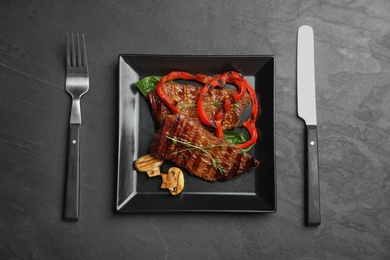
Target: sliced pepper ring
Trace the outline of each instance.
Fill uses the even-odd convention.
[[[251,137],[250,138],[247,142],[237,145],[237,147],[244,149],[249,147],[256,143],[256,142],[258,138],[258,134],[256,126],[256,122],[259,108],[258,107],[258,103],[257,96],[255,91],[247,81],[248,80],[244,79],[243,80],[246,86],[246,88],[250,95],[252,104],[251,114],[247,121],[244,122],[243,125],[247,130],[249,133]]]
[[[164,91],[162,87],[165,83],[171,81],[179,79],[195,81],[205,84],[212,79],[219,76],[219,75],[213,77],[204,75],[202,74],[191,74],[187,72],[181,71],[172,71],[172,72],[168,74],[161,78],[156,87],[156,93],[171,110],[174,113],[179,113],[179,109],[176,102],[169,97]]]
[[[204,85],[198,97],[197,105],[199,118],[201,119],[201,122],[208,126],[214,127],[216,130],[216,136],[223,138],[222,119],[225,114],[230,108],[232,103],[237,101],[242,98],[247,90],[251,96],[252,106],[251,114],[248,120],[243,123],[243,125],[247,130],[251,137],[247,142],[237,145],[239,147],[244,149],[249,147],[257,141],[258,135],[257,129],[255,125],[258,113],[258,103],[255,91],[254,90],[243,76],[242,74],[233,71],[229,71],[221,75],[220,79],[214,79]],[[205,110],[203,103],[204,97],[207,92],[212,88],[217,87],[224,87],[226,83],[233,84],[237,86],[238,90],[232,97],[228,96],[224,98],[224,103],[220,111],[215,115],[214,119],[209,118]]]

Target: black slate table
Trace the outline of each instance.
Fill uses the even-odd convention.
[[[390,163],[390,5],[387,0],[371,1],[152,1],[20,1],[2,0],[0,4],[0,166],[0,259],[390,259],[390,185],[389,181]],[[220,55],[274,55],[276,66],[276,157],[278,209],[275,214],[162,214],[116,214],[115,207],[118,133],[117,94],[117,56],[124,53],[135,54]],[[319,227],[304,226],[303,180],[304,124],[296,115],[296,55],[297,29],[304,24],[311,25],[315,31],[316,69],[322,221]],[[83,140],[81,148],[81,213],[79,222],[66,222],[61,219],[65,176],[67,129],[71,97],[64,91],[65,75],[65,32],[84,32],[86,36],[90,71],[90,91],[82,98]]]

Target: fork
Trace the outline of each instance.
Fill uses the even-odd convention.
[[[89,78],[86,48],[84,34],[77,33],[76,40],[72,32],[69,36],[68,32],[66,35],[67,50],[66,59],[66,81],[65,88],[72,98],[72,103],[70,117],[69,131],[66,178],[64,217],[65,220],[79,220],[80,189],[80,140],[81,136],[80,132],[81,128],[81,115],[80,100],[81,96],[87,92],[89,88]]]

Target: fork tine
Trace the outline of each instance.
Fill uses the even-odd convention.
[[[71,67],[71,62],[70,51],[69,40],[69,36],[67,32],[66,35],[66,43],[67,47],[66,60],[67,67]]]
[[[80,67],[82,67],[81,58],[81,52],[80,39],[80,35],[81,34],[77,33],[77,65],[75,66]]]
[[[81,34],[82,38],[83,51],[82,66],[88,69],[87,56],[86,46],[85,41],[84,33]]]
[[[76,61],[76,56],[75,45],[74,36],[72,32],[71,34],[71,46],[72,44],[71,51],[71,61],[72,65],[70,66],[74,67],[77,66]]]

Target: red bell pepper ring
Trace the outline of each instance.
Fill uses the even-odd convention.
[[[254,144],[255,144],[258,138],[258,134],[256,126],[256,122],[258,114],[258,102],[255,90],[249,84],[246,79],[243,79],[245,83],[247,90],[251,96],[252,106],[251,114],[248,120],[243,123],[243,125],[247,130],[251,137],[250,138],[247,142],[237,145],[237,147],[239,147],[243,149],[248,148]]]
[[[217,137],[222,131],[222,135],[223,137],[223,132],[220,128],[222,127],[220,120],[216,120],[220,122],[218,122],[217,121],[209,118],[204,107],[203,102],[205,94],[212,88],[226,84],[217,79],[213,79],[206,84],[204,86],[199,93],[197,101],[198,115],[202,123],[206,125],[217,129]]]
[[[187,72],[181,71],[174,71],[170,73],[161,78],[156,87],[156,93],[171,110],[174,113],[179,113],[179,108],[177,102],[176,102],[169,97],[164,91],[162,87],[165,83],[170,81],[179,79],[195,81],[205,84],[213,78],[214,77],[204,75],[202,74],[196,74],[194,75]]]
[[[226,72],[218,79],[214,79],[204,85],[198,97],[197,105],[199,118],[201,119],[201,122],[208,126],[214,127],[216,130],[216,136],[223,138],[222,119],[225,114],[230,108],[232,103],[237,101],[242,98],[246,91],[248,91],[251,97],[252,105],[252,109],[250,118],[245,122],[244,121],[243,125],[247,130],[251,137],[247,142],[236,145],[243,149],[251,146],[257,141],[258,135],[257,129],[255,125],[258,113],[258,103],[255,91],[254,90],[243,76],[242,74],[235,72]],[[203,103],[204,96],[211,88],[218,87],[223,87],[226,83],[233,84],[237,86],[238,90],[232,97],[229,96],[225,97],[224,103],[220,111],[215,115],[214,119],[210,119],[206,113]]]

